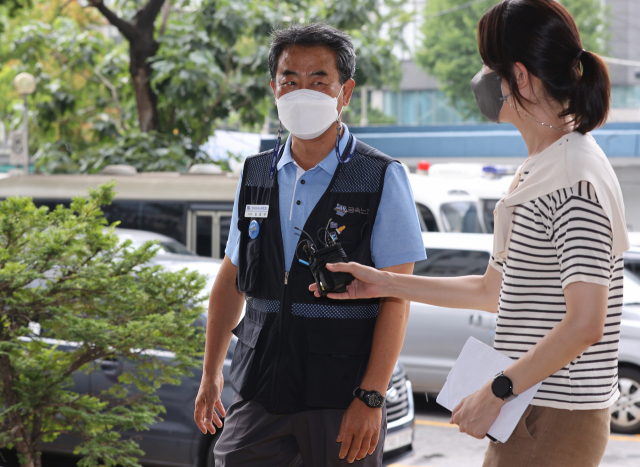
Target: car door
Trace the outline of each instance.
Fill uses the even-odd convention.
[[[404,344],[400,356],[400,362],[404,365],[415,391],[437,394],[444,384],[448,374],[468,338],[472,336],[488,345],[492,345],[495,333],[496,314],[478,310],[474,310],[447,308],[412,302]],[[435,277],[448,277],[485,274],[489,259],[489,254],[483,251],[444,249],[427,249],[427,260],[416,263],[414,270],[415,275]]]
[[[72,435],[62,433],[52,442],[43,443],[43,452],[56,453],[72,453],[75,448],[81,441],[80,439]],[[73,386],[72,391],[78,394],[86,394],[89,389],[89,375],[85,372],[77,371],[73,373]],[[56,345],[58,350],[69,351],[73,351],[77,348],[77,344],[62,341],[52,340],[52,345]]]
[[[162,420],[150,425],[148,430],[138,432],[132,431],[124,433],[122,438],[133,437],[146,454],[140,459],[144,462],[178,465],[191,465],[193,461],[193,449],[192,445],[194,436],[193,405],[198,389],[200,380],[192,377],[183,377],[180,385],[164,385],[156,391],[166,411],[159,416]],[[118,358],[98,361],[96,370],[90,374],[90,389],[92,394],[98,394],[114,385],[118,380],[118,376],[125,371],[135,371],[132,362]],[[168,352],[160,358],[167,359],[171,358]],[[135,388],[129,387],[130,395],[135,393]]]

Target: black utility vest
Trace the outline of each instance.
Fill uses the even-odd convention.
[[[379,303],[378,299],[343,301],[315,298],[308,288],[314,281],[309,268],[295,260],[286,274],[280,219],[277,172],[271,181],[268,176],[273,150],[249,157],[245,162],[238,206],[238,224],[240,239],[237,287],[246,296],[246,315],[233,332],[239,339],[232,361],[230,377],[232,387],[244,399],[251,399],[263,405],[269,413],[294,413],[306,410],[323,408],[346,409],[354,399],[353,392],[360,384],[367,368]],[[352,161],[339,164],[327,189],[307,219],[304,229],[321,249],[315,234],[331,220],[334,226],[331,231],[339,230],[338,239],[350,261],[375,267],[371,254],[371,235],[381,197],[386,170],[392,159],[358,140]],[[259,225],[259,235],[253,240],[249,234],[249,226],[253,218],[245,218],[246,204],[269,205],[268,218],[255,218]],[[352,137],[343,157],[353,143]]]

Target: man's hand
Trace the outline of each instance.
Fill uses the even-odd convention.
[[[327,264],[327,268],[333,272],[344,272],[351,273],[355,278],[353,282],[347,286],[347,291],[343,293],[329,293],[327,298],[334,299],[361,299],[381,297],[382,284],[384,284],[385,272],[353,262],[343,263]],[[310,284],[309,290],[317,297],[321,297],[317,289],[317,284]]]
[[[350,405],[344,414],[336,442],[341,443],[341,448],[339,454],[340,459],[346,459],[350,463],[364,458],[367,454],[372,455],[375,450],[378,443],[381,426],[382,416],[382,408],[370,408],[363,402],[356,398]]]
[[[215,411],[215,407],[222,417],[225,417],[226,413],[220,398],[224,382],[222,372],[218,372],[212,379],[205,379],[203,376],[195,404],[194,419],[199,429],[205,434],[209,431],[213,435],[216,431],[214,425],[222,429],[222,422]]]
[[[502,407],[506,402],[494,395],[491,389],[491,382],[488,382],[478,391],[464,398],[453,411],[450,423],[458,425],[460,432],[466,433],[475,438],[483,439],[499,415]]]

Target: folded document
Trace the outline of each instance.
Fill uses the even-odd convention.
[[[448,376],[445,384],[436,399],[439,404],[451,411],[466,397],[479,390],[488,381],[492,380],[499,372],[503,371],[512,364],[513,360],[474,338],[470,336]],[[517,425],[520,419],[536,393],[541,383],[534,386],[503,406],[498,417],[487,433],[498,441],[503,443],[507,441]]]

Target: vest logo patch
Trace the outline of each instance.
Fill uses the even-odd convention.
[[[338,215],[342,217],[346,214],[349,213],[353,213],[367,215],[369,214],[369,209],[367,209],[356,207],[347,207],[340,204],[337,204],[336,208],[333,209],[335,210]]]

